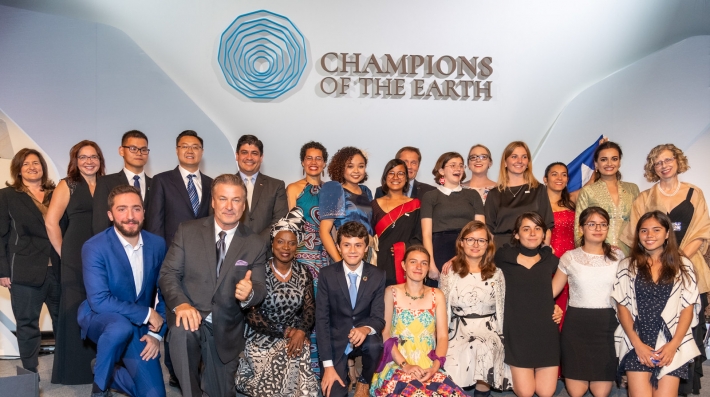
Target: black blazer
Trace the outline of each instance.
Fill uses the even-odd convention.
[[[107,215],[108,209],[108,197],[111,190],[117,186],[124,185],[128,185],[133,186],[133,181],[128,181],[126,173],[122,170],[117,173],[103,176],[98,178],[93,198],[93,213],[92,226],[93,234],[95,235],[113,225]],[[150,190],[152,182],[152,178],[146,175],[146,189],[144,203],[144,208],[147,215],[147,204],[149,200]]]
[[[147,206],[151,210],[146,215],[144,229],[164,238],[168,249],[180,223],[209,216],[211,205],[211,189],[212,179],[200,171],[202,197],[198,213],[195,217],[187,190],[178,167],[174,169],[158,174],[153,177],[150,196]]]
[[[41,213],[29,195],[23,192],[19,192],[10,186],[0,190],[0,277],[9,277],[12,283],[21,285],[37,287],[43,285],[48,269],[48,262],[52,260],[52,270],[57,272],[59,265],[59,258],[50,243],[46,232],[45,223]]]
[[[353,310],[351,302],[342,260],[329,266],[323,267],[319,273],[318,290],[316,297],[316,334],[320,361],[332,360],[335,367],[343,357],[346,347],[349,342],[348,335],[352,327],[368,326],[373,328],[380,335],[385,326],[384,311],[385,271],[382,269],[365,262],[362,277],[358,291],[356,305]]]
[[[425,193],[432,190],[437,189],[434,186],[414,180],[413,190],[411,197],[413,198],[417,198],[421,201]],[[385,196],[381,188],[382,187],[377,187],[375,194],[375,199]]]
[[[242,219],[244,224],[267,241],[269,240],[270,227],[274,224],[288,213],[288,207],[284,182],[266,175],[259,173],[256,179],[252,199],[253,205],[249,205],[249,210],[245,212]]]
[[[218,278],[216,271],[217,256],[215,247],[216,241],[214,216],[203,219],[195,220],[181,224],[168,251],[160,271],[159,285],[167,306],[168,321],[175,324],[175,317],[172,310],[181,304],[188,303],[199,311],[204,319],[211,311],[214,339],[218,354],[223,364],[236,359],[245,346],[244,330],[246,309],[262,302],[266,295],[265,276],[266,254],[267,243],[240,222],[227,251]],[[251,280],[254,296],[243,309],[240,302],[235,299],[236,284],[246,276],[247,270],[252,270]]]

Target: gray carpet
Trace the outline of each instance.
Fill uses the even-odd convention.
[[[40,388],[41,396],[46,397],[88,397],[91,393],[91,385],[69,386],[52,384],[49,382],[51,375],[53,359],[53,355],[41,355],[39,368],[40,374]],[[0,377],[12,376],[16,374],[16,366],[21,366],[20,360],[0,360]],[[704,364],[704,371],[706,376],[702,378],[703,389],[701,391],[701,396],[710,396],[710,360]],[[173,388],[167,385],[167,370],[163,368],[164,378],[168,397],[177,397],[181,396],[179,389]],[[562,382],[558,382],[558,386],[555,395],[557,397],[568,397]],[[614,389],[611,396],[617,397],[627,396],[626,389]],[[515,394],[511,392],[504,393],[492,393],[496,397],[500,396],[511,397]],[[11,396],[4,391],[0,391],[1,396]],[[592,396],[588,392],[587,396]]]

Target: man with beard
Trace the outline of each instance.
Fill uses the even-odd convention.
[[[94,369],[94,379],[92,397],[110,396],[109,388],[113,388],[131,396],[164,397],[166,393],[160,363],[158,359],[160,342],[164,334],[165,307],[160,294],[158,304],[154,305],[158,287],[159,270],[166,253],[165,243],[162,238],[142,230],[144,211],[140,194],[133,186],[121,185],[114,188],[108,196],[108,217],[113,222],[113,226],[89,239],[82,248],[83,272],[87,298],[79,308],[78,321],[82,331],[82,338],[88,338],[97,344],[97,354]]]

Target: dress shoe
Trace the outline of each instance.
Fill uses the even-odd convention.
[[[91,397],[112,397],[115,395],[109,390],[105,390],[107,391],[93,392],[92,391]]]
[[[176,376],[172,375],[169,376],[169,380],[168,382],[169,386],[177,388],[180,388],[180,385],[178,380]]]

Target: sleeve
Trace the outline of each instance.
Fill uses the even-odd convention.
[[[424,194],[421,204],[421,208],[420,215],[422,219],[428,218],[431,219],[433,218],[433,209],[435,204],[436,198],[436,192],[432,190]]]
[[[496,271],[497,278],[498,280],[496,285],[494,285],[495,296],[496,312],[498,327],[499,336],[502,338],[504,322],[505,312],[504,314],[505,299],[506,287],[505,282],[505,278],[502,271],[498,268]]]
[[[423,242],[422,236],[421,221],[421,210],[417,211],[413,211],[412,214],[415,218],[415,224],[412,230],[409,241],[407,243],[407,247],[414,245],[421,245]]]
[[[372,201],[374,199],[371,191],[366,185],[359,185],[361,189],[368,199],[370,201]]]
[[[246,321],[250,328],[258,333],[269,336],[279,338],[284,338],[285,328],[282,324],[278,324],[272,321],[261,307],[262,306],[253,306],[247,310],[246,317]]]
[[[272,219],[268,226],[263,230],[259,232],[259,233],[263,239],[264,237],[268,242],[270,230],[272,225],[276,223],[288,213],[288,204],[285,187],[285,183],[281,180],[277,180],[278,184],[274,205],[272,212]]]
[[[7,259],[8,250],[9,248],[10,234],[12,229],[12,225],[9,213],[9,208],[7,195],[9,187],[4,189],[0,190],[0,278],[11,276],[10,265]]]
[[[165,192],[162,181],[162,173],[152,178],[151,187],[149,197],[149,203],[145,206],[151,208],[146,213],[145,226],[145,230],[165,239],[165,224],[164,220],[165,216]]]
[[[616,304],[620,304],[626,307],[633,316],[634,314],[633,305],[633,301],[635,298],[631,289],[631,276],[628,268],[630,264],[630,259],[624,259],[619,264],[617,272],[617,278],[612,290],[611,298],[615,311],[618,309]]]
[[[346,217],[345,198],[345,194],[341,184],[336,181],[331,181],[325,183],[322,187],[319,194],[319,211],[321,219],[338,219]]]
[[[159,276],[156,280],[157,302],[154,309],[163,319],[165,323],[166,320],[166,309],[165,300],[158,284]],[[165,241],[160,237],[158,254],[156,258],[157,263],[163,264],[164,259],[166,254],[166,250]],[[157,335],[161,341],[167,331],[167,324],[164,325]]]
[[[681,280],[681,295],[680,304],[681,306],[678,313],[689,306],[694,306],[693,311],[693,317],[690,328],[695,328],[698,324],[698,319],[701,308],[701,305],[695,272],[694,272],[692,263],[687,258],[683,257],[682,260],[682,265],[685,269],[687,276]]]
[[[108,199],[109,191],[106,179],[105,177],[98,177],[93,200],[92,227],[93,235],[95,235],[109,227],[111,223],[107,215],[108,209]]]
[[[380,198],[384,196],[384,194],[381,187],[377,187],[376,189],[375,196],[374,198],[376,199]]]
[[[249,268],[252,272],[251,275],[252,289],[253,295],[244,303],[244,308],[256,306],[262,302],[266,296],[265,272],[267,245],[259,236],[254,239],[261,243],[261,248],[259,253],[253,263],[251,263]]]
[[[447,301],[447,305],[448,304],[449,296],[452,286],[452,282],[451,278],[456,274],[451,269],[448,274],[442,274],[440,279],[439,282],[439,288],[442,292]]]
[[[574,222],[575,244],[578,247],[581,240],[582,235],[579,230],[579,221],[581,213],[589,206],[589,187],[583,187],[580,192],[577,199],[575,206],[575,218]]]
[[[318,293],[316,294],[315,327],[319,358],[320,361],[334,360],[334,354],[332,349],[331,336],[330,309],[328,277],[322,271],[318,284]]]
[[[472,207],[473,205],[475,215],[484,215],[485,217],[485,212],[483,200],[481,198],[480,194],[474,189],[469,189],[465,191],[467,191],[469,195],[471,201]]]
[[[545,222],[547,226],[548,230],[554,228],[554,216],[553,212],[547,191],[546,187],[542,184],[537,187],[538,210],[538,214],[542,217]]]
[[[385,326],[384,313],[384,295],[386,278],[384,275],[384,270],[382,275],[380,278],[380,283],[376,291],[371,304],[370,315],[366,324],[357,324],[354,326],[359,326],[363,325],[368,326],[373,329],[376,333],[381,334]]]
[[[486,224],[491,233],[495,234],[497,230],[497,215],[500,203],[500,197],[501,193],[496,186],[488,192],[486,201],[484,205],[485,219]]]
[[[315,297],[313,283],[313,279],[310,273],[307,269],[303,268],[302,269],[306,277],[306,285],[302,309],[299,317],[293,326],[298,329],[304,331],[307,335],[312,332],[315,322]]]
[[[173,310],[181,304],[190,302],[182,287],[182,280],[184,276],[185,265],[184,236],[184,224],[180,224],[175,234],[171,245],[161,266],[159,281],[159,286],[161,290],[167,306],[169,310]]]
[[[691,201],[695,210],[694,211],[693,216],[689,225],[684,240],[678,243],[682,246],[681,247],[691,241],[698,239],[703,239],[705,240],[698,251],[702,256],[708,251],[708,243],[710,239],[710,216],[708,213],[708,208],[702,190],[694,186],[693,185],[694,191]]]
[[[569,251],[562,255],[562,256],[559,260],[558,269],[563,273],[566,275],[569,275],[571,256],[570,252]]]
[[[629,247],[631,247],[633,243],[636,226],[640,218],[646,211],[646,202],[651,193],[645,193],[639,195],[634,199],[629,216],[629,219],[621,233],[620,240]]]

